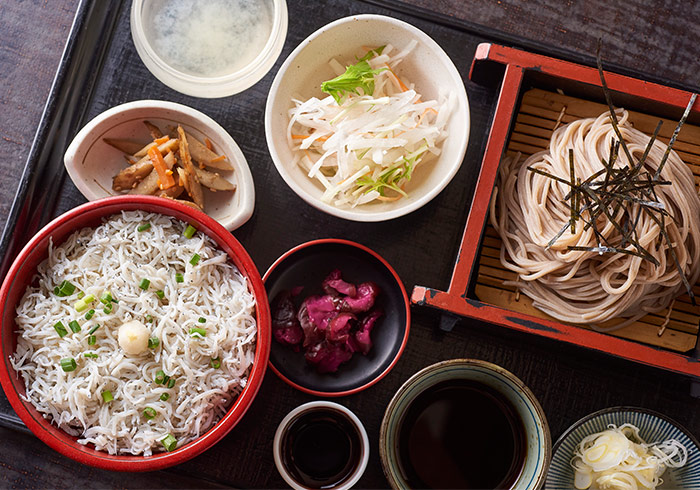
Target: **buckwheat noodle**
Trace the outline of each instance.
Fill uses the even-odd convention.
[[[608,159],[611,146],[617,139],[607,112],[598,117],[577,120],[555,130],[548,149],[537,153],[522,161],[518,157],[504,159],[499,168],[499,179],[491,206],[491,222],[502,238],[500,259],[504,267],[517,273],[519,280],[509,282],[533,300],[534,307],[563,322],[589,324],[599,330],[611,330],[630,324],[648,313],[662,311],[677,296],[685,291],[682,280],[658,225],[644,212],[637,225],[638,242],[658,260],[658,266],[640,257],[619,253],[599,254],[595,252],[568,250],[569,246],[594,247],[598,245],[592,228],[585,229],[581,220],[572,235],[570,228],[546,251],[546,246],[570,219],[569,186],[526,169],[531,166],[569,181],[569,148],[574,150],[575,175],[583,180],[603,168],[601,158]],[[700,201],[692,173],[675,151],[671,152],[659,178],[673,184],[655,186],[658,199],[672,217],[665,219],[666,231],[673,244],[677,258],[690,284],[695,284],[700,274]],[[635,161],[643,154],[650,137],[632,127],[626,110],[618,109],[619,129]],[[611,243],[621,248],[622,236],[607,218],[601,215],[597,222],[599,231]],[[645,162],[645,167],[653,176],[668,146],[656,140]],[[617,317],[628,318],[617,325],[603,327],[598,324]],[[628,159],[621,149],[615,166],[628,166]],[[630,204],[634,216],[639,209],[640,204]],[[627,250],[634,250],[634,245],[627,245]]]

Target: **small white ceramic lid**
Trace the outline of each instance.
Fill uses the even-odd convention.
[[[170,88],[187,95],[205,98],[217,98],[237,94],[257,83],[271,69],[282,50],[287,34],[288,16],[286,0],[220,0],[216,3],[190,0],[133,0],[130,17],[132,38],[137,51],[144,64],[155,77]],[[191,30],[192,41],[168,61],[160,48],[153,45],[149,30],[155,22],[164,26],[164,20],[153,17],[163,12],[167,13],[168,21],[176,26],[172,29],[167,26],[165,30],[181,45],[187,44],[182,33]],[[229,67],[229,62],[248,53],[249,61],[242,66],[230,65],[232,71],[213,74],[198,74],[178,65],[179,60],[193,55],[193,61],[204,60],[210,64],[220,62]],[[257,31],[245,32],[240,31],[250,26],[260,25],[263,30],[269,25],[269,34],[267,38],[257,39]],[[208,11],[213,15],[223,7],[229,7],[213,22],[206,23],[199,13]],[[250,16],[251,11],[257,11],[258,15]],[[186,15],[187,19],[179,19],[179,15]],[[192,48],[201,41],[200,48]]]

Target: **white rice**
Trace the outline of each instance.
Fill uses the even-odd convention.
[[[79,442],[113,454],[150,454],[164,449],[160,441],[169,434],[177,438],[178,447],[202,435],[219,420],[245,385],[254,358],[256,333],[254,298],[248,288],[246,280],[209,238],[198,232],[191,240],[182,235],[186,224],[166,216],[134,211],[112,216],[96,229],[88,228],[77,231],[58,247],[50,247],[48,259],[40,264],[33,285],[27,289],[17,309],[18,340],[16,352],[9,360],[25,381],[27,399],[47,418],[71,435],[79,436]],[[161,343],[156,347],[136,356],[126,355],[117,341],[118,327],[130,320],[140,320]],[[79,291],[98,297],[88,306],[97,312],[89,321],[74,306]],[[75,294],[60,298],[52,291],[66,279],[76,286]],[[111,313],[105,314],[99,298],[107,290],[117,300]],[[173,388],[153,382],[159,369],[177,381]],[[64,373],[59,360],[73,357],[78,369]],[[88,331],[96,324],[102,325],[95,331],[96,345],[88,345]],[[61,338],[53,326],[60,320],[69,333]],[[202,338],[190,335],[189,330],[195,327],[205,328],[206,336]],[[77,320],[82,330],[74,334],[68,326],[70,320]],[[114,401],[105,404],[101,395],[107,389],[113,394]],[[149,420],[143,413],[148,406],[156,410],[156,417]],[[196,267],[189,263],[195,252],[202,257]],[[138,286],[145,277],[151,281],[146,292]],[[151,224],[150,230],[138,232],[136,227],[147,222]],[[219,368],[212,367],[211,360],[218,357],[221,363]],[[176,283],[177,272],[184,274],[184,283]],[[170,394],[167,402],[159,399],[164,392]],[[83,357],[85,353],[98,354],[96,359]],[[155,295],[158,289],[164,292],[164,300]]]

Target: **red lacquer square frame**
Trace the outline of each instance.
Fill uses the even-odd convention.
[[[500,160],[506,148],[526,77],[533,74],[557,79],[570,86],[574,84],[594,88],[602,94],[600,77],[596,68],[582,65],[499,45],[485,43],[478,46],[470,71],[471,80],[500,77],[500,89],[474,196],[449,286],[446,291],[415,285],[410,299],[413,304],[429,306],[459,315],[604,352],[625,359],[695,377],[700,377],[700,360],[692,355],[686,355],[551,320],[542,319],[482,302],[469,295],[471,282],[477,280],[473,270],[478,267],[478,258]],[[692,94],[685,91],[605,71],[605,78],[610,90],[640,104],[658,107],[685,109]],[[690,114],[700,112],[700,101],[696,101]]]

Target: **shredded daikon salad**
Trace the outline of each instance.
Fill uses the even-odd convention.
[[[36,278],[17,305],[18,346],[9,361],[24,380],[27,398],[44,417],[83,443],[113,454],[149,455],[159,451],[171,451],[199,437],[220,420],[246,384],[254,360],[256,340],[255,300],[247,281],[213,240],[185,223],[161,214],[131,211],[112,216],[96,228],[79,229],[58,246],[49,246],[48,258],[38,266]]]
[[[353,65],[345,67],[333,58],[329,64],[339,76],[322,84],[322,90],[330,95],[323,98],[312,97],[307,100],[293,99],[294,106],[289,112],[290,120],[287,131],[288,143],[294,151],[294,164],[302,166],[310,178],[318,180],[324,189],[322,200],[339,207],[353,207],[374,201],[393,201],[407,196],[404,186],[410,181],[417,166],[440,153],[439,143],[447,136],[446,127],[451,107],[456,103],[454,94],[443,94],[436,100],[424,101],[411,82],[397,77],[397,69],[418,43],[413,41],[400,51],[389,45],[370,50]]]
[[[680,468],[688,461],[688,451],[685,446],[675,439],[652,443],[645,443],[639,435],[639,429],[631,424],[624,424],[619,427],[611,424],[607,430],[587,436],[578,445],[572,460],[572,465],[575,471],[574,484],[575,488],[581,490],[622,490],[655,489],[664,482],[661,478],[667,467]]]

